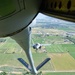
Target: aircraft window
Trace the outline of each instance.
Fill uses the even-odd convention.
[[[67,4],[67,9],[70,9],[71,7],[71,0],[69,0]]]
[[[57,2],[55,2],[54,7],[55,9],[57,6]]]
[[[51,8],[53,8],[53,2],[51,2]]]
[[[59,10],[62,6],[62,2],[60,2],[59,5]]]

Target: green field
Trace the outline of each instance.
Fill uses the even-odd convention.
[[[32,36],[32,41],[36,42],[35,43],[39,42],[40,43],[49,43],[47,44],[52,43],[59,42],[59,39],[61,43],[62,41],[63,43],[64,39],[62,36],[55,36],[57,35],[51,36],[46,36],[42,34],[37,34],[39,35],[35,34],[33,35]],[[36,38],[36,39],[35,40],[35,38]]]
[[[46,73],[46,75],[75,75],[75,72],[52,72],[50,73]]]
[[[43,72],[43,75],[74,75],[75,73],[75,45],[70,42],[70,41],[66,43],[65,42],[64,43],[65,39],[63,36],[59,35],[60,36],[55,35],[51,35],[49,36],[41,34],[37,35],[39,34],[33,34],[32,36],[31,45],[36,44],[34,43],[48,44],[52,44],[47,46],[42,46],[42,50],[41,48],[42,51],[40,52],[40,50],[36,52],[31,46],[34,62],[35,62],[35,66],[37,66],[39,64],[45,59],[49,57],[52,59],[44,66],[39,70]],[[4,42],[0,42],[0,71],[9,72],[13,73],[11,72],[15,71],[16,72],[21,72],[21,74],[19,74],[17,75],[22,75],[22,73],[27,72],[26,71],[26,68],[16,59],[21,58],[23,58],[27,63],[28,61],[26,55],[22,48],[13,40],[9,38],[3,38],[7,40]],[[46,52],[48,53],[42,52],[44,50],[48,51]],[[10,75],[12,75],[11,73]],[[49,73],[46,73],[47,72]]]

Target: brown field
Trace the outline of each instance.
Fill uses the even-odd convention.
[[[75,71],[75,60],[70,54],[66,53],[49,53],[48,56],[51,57],[51,60],[55,69],[55,71]]]

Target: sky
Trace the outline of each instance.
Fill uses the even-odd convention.
[[[55,24],[62,23],[67,24],[72,23],[70,24],[75,24],[75,23],[63,20],[52,17],[39,13],[37,16],[32,22],[30,26],[34,26],[36,23],[36,19],[41,19],[50,20],[51,23],[57,23]]]

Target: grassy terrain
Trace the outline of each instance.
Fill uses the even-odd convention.
[[[55,69],[55,71],[71,71],[75,70],[75,59],[72,58],[69,53],[52,53],[47,55],[51,57],[51,60]]]
[[[75,72],[50,72],[52,73],[47,73],[43,75],[75,75]]]
[[[65,49],[67,48],[62,47],[62,45],[60,44],[53,44],[49,46],[44,47],[46,48],[47,52],[54,53],[60,53],[68,51]]]
[[[70,52],[70,54],[75,60],[75,52]]]
[[[35,63],[36,67],[37,66],[47,58],[48,58],[47,54],[45,53],[40,53],[42,54],[38,53],[36,54],[35,52],[33,55]],[[52,65],[51,61],[49,62],[44,66],[39,70],[41,70],[46,71],[44,70],[49,70],[53,71],[54,69]]]
[[[27,63],[28,61],[24,53],[22,54],[0,54],[0,66],[2,67],[7,66],[12,67],[10,66],[15,67],[13,66],[20,68],[18,67],[24,68],[24,66],[16,59],[21,58],[23,58]],[[33,52],[33,57],[35,62],[35,66],[38,66],[43,60],[44,62],[44,58],[45,60],[48,56],[46,54],[42,54],[36,53],[38,54],[34,53]],[[51,62],[48,62],[44,67],[43,66],[41,70],[49,70],[47,69],[53,70],[52,65],[51,67]],[[1,67],[0,69],[1,71]],[[36,56],[36,57],[35,58],[35,56]],[[17,63],[17,64],[16,65],[16,63]]]
[[[38,42],[38,43],[45,44],[43,43],[47,44],[51,44],[52,45],[44,46],[43,46],[41,50],[43,50],[43,49],[47,51],[47,53],[41,52],[40,54],[39,50],[37,53],[31,46],[34,62],[35,62],[35,66],[39,65],[43,60],[49,57],[52,59],[44,66],[39,70],[45,72],[45,71],[49,71],[49,73],[44,73],[42,74],[49,75],[64,75],[62,74],[67,75],[72,75],[72,74],[74,75],[75,74],[74,70],[75,72],[75,45],[70,43],[69,41],[66,45],[64,41],[66,39],[63,36],[59,35],[60,36],[52,35],[48,36],[43,34],[39,35],[37,34],[33,34],[32,36],[32,40],[31,44],[33,44],[34,42],[34,44]],[[26,55],[20,46],[16,43],[15,42],[15,41],[9,38],[8,39],[7,37],[5,42],[0,42],[0,70],[3,71],[7,72],[11,71],[10,72],[14,71],[19,72],[17,71],[22,72],[26,71],[26,68],[16,59],[19,58],[23,58],[27,63],[28,61]],[[70,73],[67,72],[63,72],[65,71],[74,71]],[[60,70],[61,72],[61,73],[59,72]],[[54,71],[56,72],[53,72]]]
[[[45,44],[58,43],[59,42],[63,43],[64,42],[64,38],[61,36],[55,36],[57,35],[49,36],[41,34],[36,34],[38,35],[35,34],[33,35],[32,36],[32,44],[35,43],[40,42],[38,43]],[[36,39],[35,40],[35,38],[36,38]]]
[[[61,28],[57,28],[60,30],[69,31],[71,31],[74,30],[68,27],[65,28],[65,27]]]
[[[56,52],[75,52],[75,45],[73,44],[53,44],[49,46],[46,46],[46,48],[48,52],[53,52],[51,53]]]
[[[0,53],[14,53],[12,52],[17,53],[21,53],[20,50],[21,52],[21,47],[16,43],[15,42],[15,41],[9,38],[5,38],[7,39],[6,42],[2,43],[2,45],[0,45]]]

